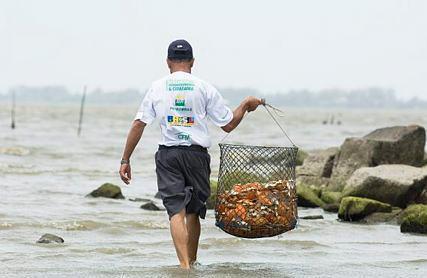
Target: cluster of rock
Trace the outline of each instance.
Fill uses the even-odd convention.
[[[123,195],[119,186],[109,183],[104,183],[99,187],[91,192],[85,197],[93,197],[97,198],[99,197],[115,199],[126,199]],[[130,198],[127,200],[135,202],[141,202],[145,203],[141,205],[140,208],[145,210],[156,211],[164,210],[164,209],[160,207],[153,201],[149,199],[141,198]]]
[[[310,153],[304,160],[302,166],[297,166],[297,183],[298,205],[306,207],[321,207],[328,211],[338,212],[338,217],[345,221],[360,221],[368,223],[381,222],[395,222],[401,224],[401,232],[412,232],[427,233],[427,164],[425,151],[426,133],[422,126],[397,126],[378,129],[361,138],[347,138],[339,148],[331,148]]]

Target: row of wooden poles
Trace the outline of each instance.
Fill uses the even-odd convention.
[[[81,102],[79,117],[78,127],[77,131],[77,135],[80,136],[82,129],[83,118],[85,101],[86,99],[87,86],[84,86],[83,91]],[[16,127],[16,118],[16,96],[15,91],[12,91],[12,98],[11,117],[11,129],[15,129]]]

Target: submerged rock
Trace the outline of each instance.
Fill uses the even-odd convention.
[[[310,220],[314,220],[323,219],[325,218],[321,215],[311,215],[307,216],[299,217],[299,219]]]
[[[38,240],[37,239],[37,243],[64,243],[64,239],[58,236],[52,234],[46,233]]]
[[[345,196],[353,196],[369,198],[404,208],[409,203],[419,197],[422,191],[427,184],[427,168],[421,168],[404,165],[383,165],[375,167],[367,167],[361,168],[354,172],[348,181],[344,189],[343,194]]]
[[[317,207],[322,207],[326,204],[318,197],[318,195],[314,190],[307,186],[302,184],[298,184],[296,190],[297,188],[297,202],[298,206],[305,207],[312,207],[310,208]]]
[[[388,204],[384,203],[374,200],[365,198],[353,197],[344,197],[341,202],[339,209],[338,216],[341,219],[345,221],[356,221],[360,220],[369,215],[375,212],[392,212],[392,207]]]
[[[159,211],[161,210],[154,202],[150,201],[140,206],[141,209],[153,211]]]
[[[417,204],[416,205],[412,205],[405,209],[402,214],[401,219],[401,224],[400,229],[402,233],[418,233],[427,234],[427,205]]]
[[[393,207],[391,212],[376,212],[369,215],[362,219],[360,222],[368,224],[387,223],[393,224],[397,224],[398,222],[398,217],[399,215],[402,211],[403,210],[397,207]]]
[[[101,197],[117,199],[124,199],[124,197],[119,186],[109,183],[105,183],[98,188],[87,195],[88,196],[97,197]]]
[[[414,126],[397,126],[378,129],[361,138],[347,138],[340,148],[339,153],[335,160],[331,178],[340,181],[338,184],[342,184],[354,171],[362,167],[372,167],[384,164],[402,164],[416,166],[420,166],[423,162],[426,137],[425,129],[420,126],[412,125]]]
[[[134,202],[148,202],[152,201],[150,199],[142,198],[134,197],[136,198],[130,198],[127,200]]]

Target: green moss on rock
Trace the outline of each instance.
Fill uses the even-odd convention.
[[[404,210],[401,216],[401,224],[400,228],[402,233],[418,233],[427,234],[427,205],[418,204],[414,205],[411,205]]]
[[[298,206],[305,207],[323,207],[325,204],[319,197],[317,192],[310,188],[310,187],[303,184],[299,184],[298,186],[297,184],[297,202]]]
[[[322,201],[323,201],[327,204],[338,204],[340,203],[342,198],[342,194],[341,192],[327,191],[323,190],[320,197]]]
[[[97,197],[101,197],[117,199],[124,199],[124,197],[119,186],[109,183],[105,183],[98,188],[87,195],[88,196]]]
[[[308,157],[309,154],[301,149],[299,149],[297,153],[296,164],[298,166],[303,165],[304,160]]]
[[[339,218],[345,221],[356,221],[360,220],[369,215],[376,212],[392,212],[392,207],[391,205],[374,200],[365,198],[355,197],[346,197],[341,200],[341,202],[338,213]]]

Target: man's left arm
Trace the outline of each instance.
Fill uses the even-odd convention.
[[[133,152],[139,141],[142,136],[146,123],[139,120],[135,120],[132,124],[131,128],[127,137],[125,148],[123,153],[122,160],[119,172],[120,176],[124,183],[129,184],[131,179],[131,173],[130,158]]]

